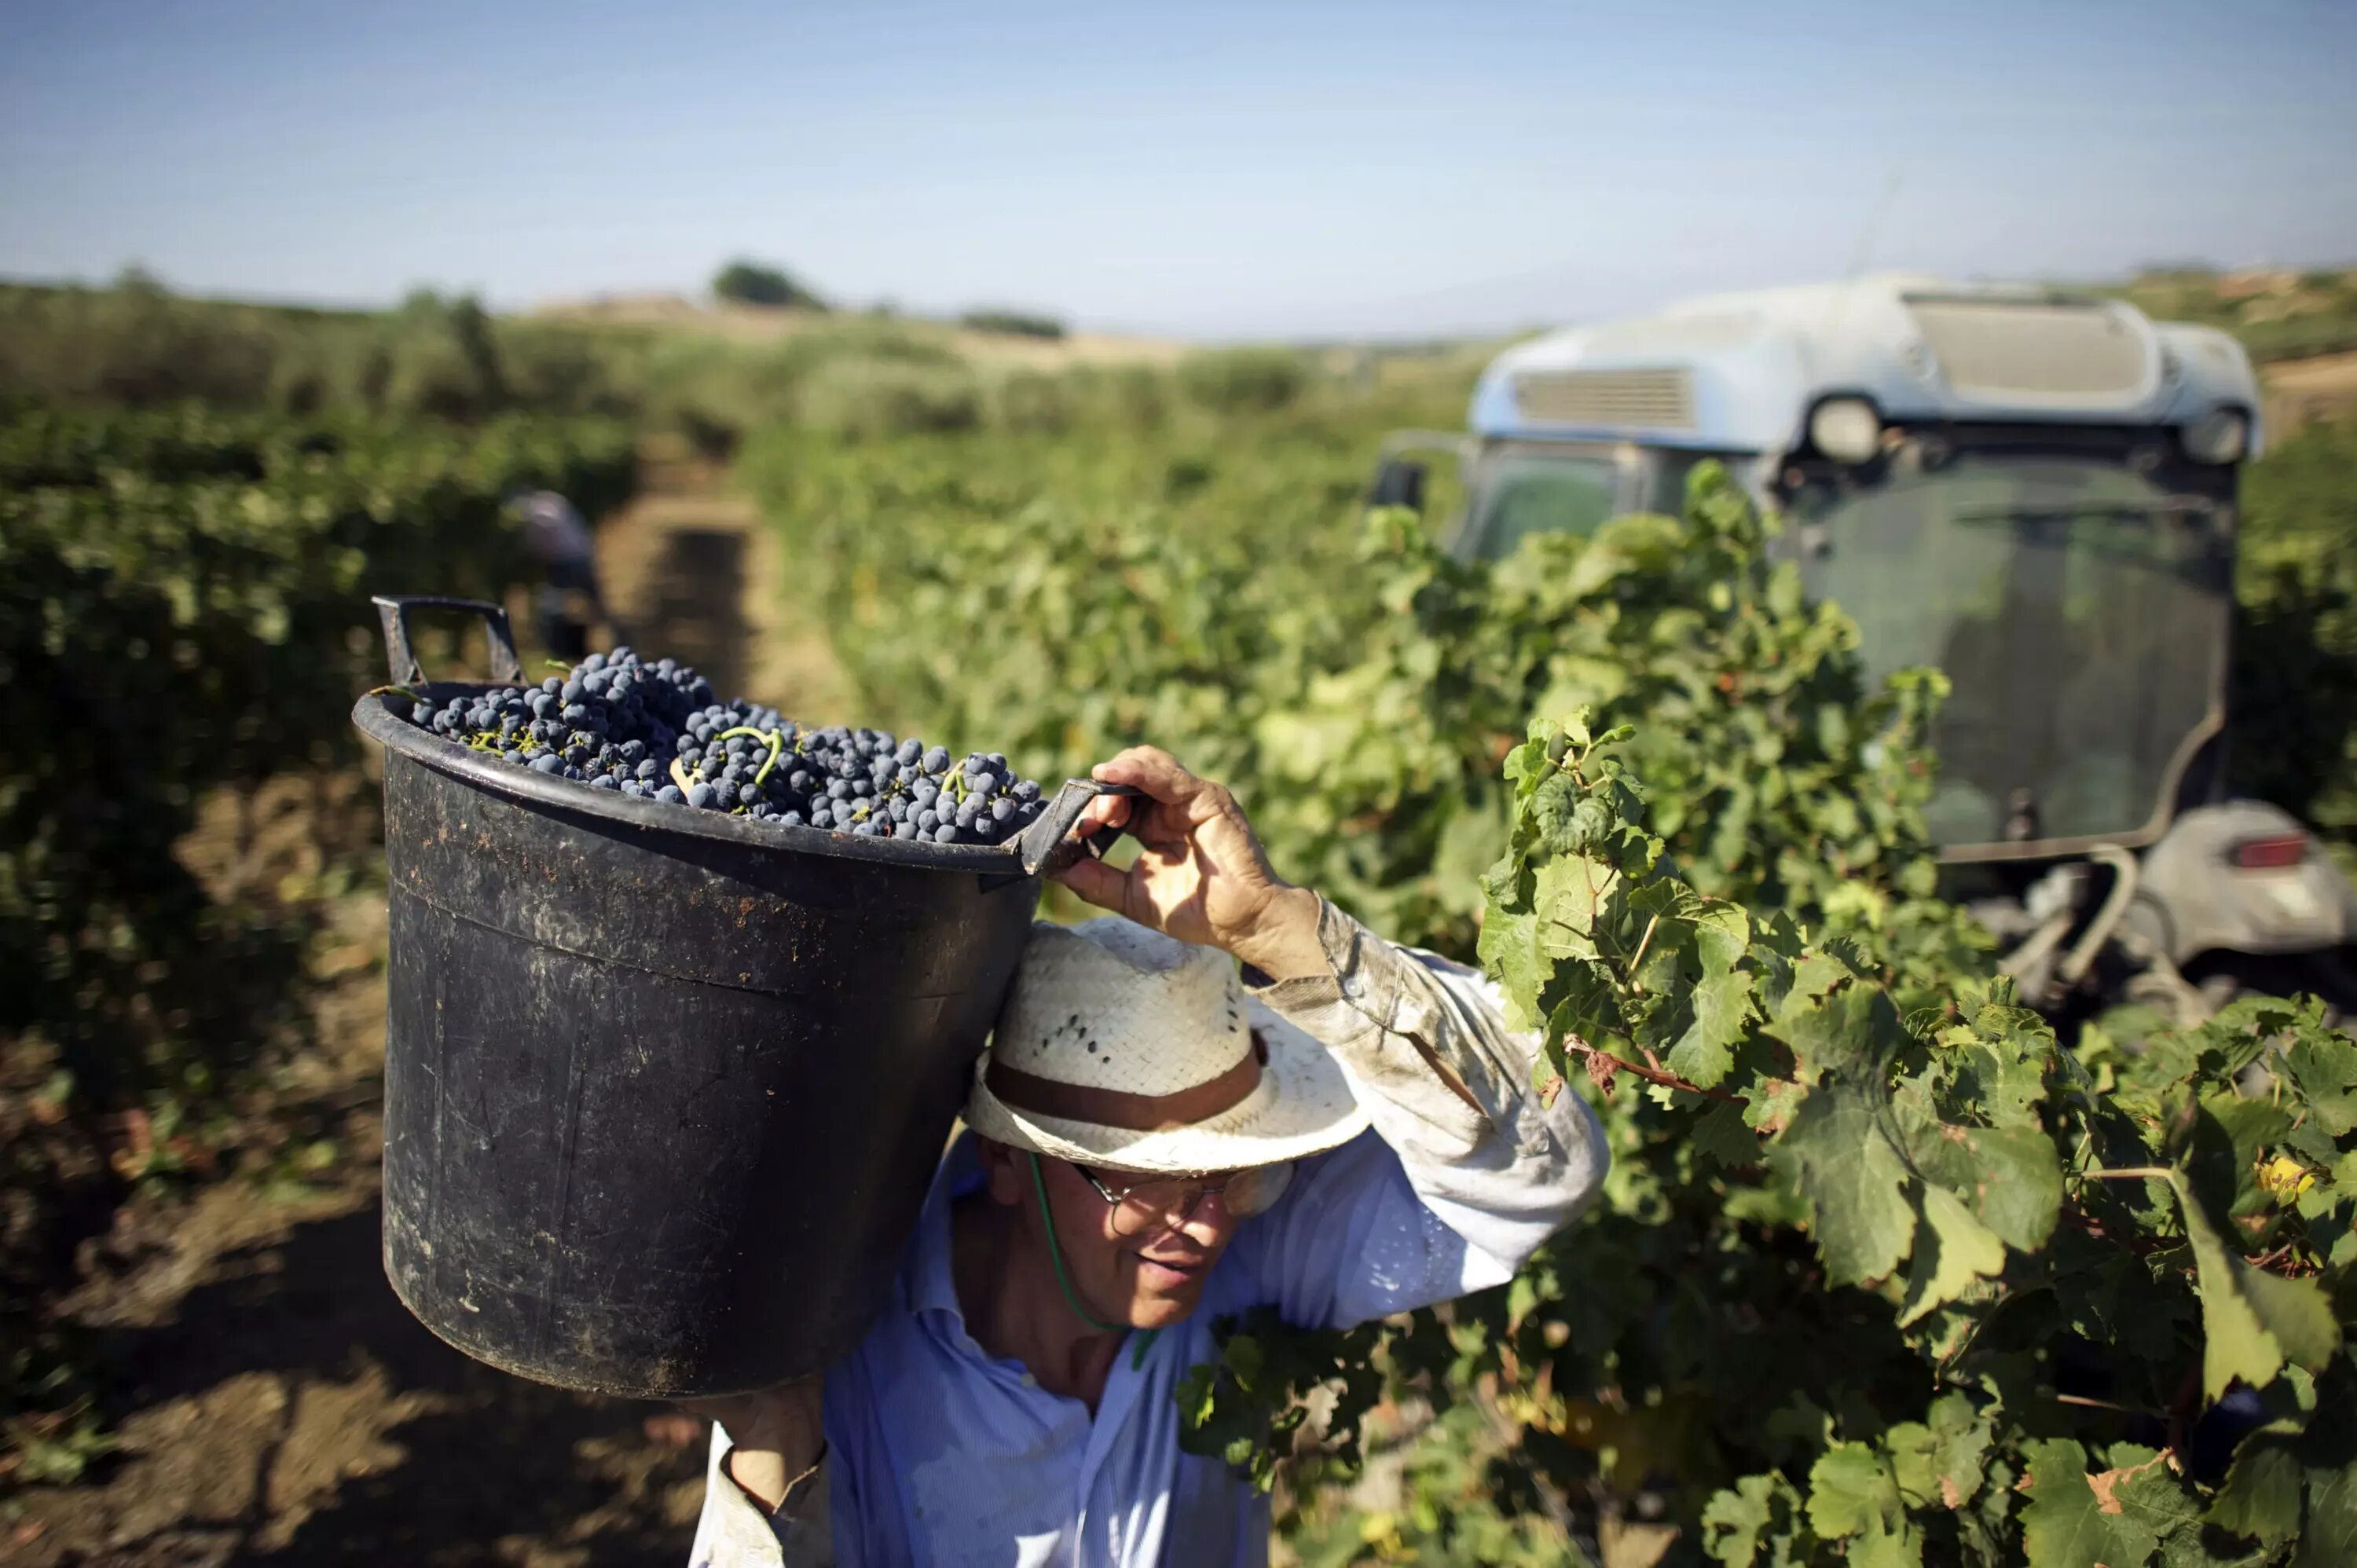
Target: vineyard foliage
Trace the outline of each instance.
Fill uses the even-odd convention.
[[[1965,978],[1926,992],[1893,957],[1695,890],[1649,826],[1628,728],[1594,734],[1584,714],[1534,726],[1503,766],[1517,803],[1507,851],[1486,876],[1481,954],[1521,1024],[1544,1030],[1550,1067],[1603,1112],[1617,1161],[1602,1211],[1555,1241],[1512,1286],[1396,1334],[1386,1361],[1399,1390],[1479,1412],[1477,1484],[1423,1502],[1420,1537],[1439,1556],[1466,1541],[1506,1539],[1519,1513],[1566,1516],[1647,1496],[1717,1563],[2112,1564],[2343,1561],[2357,1534],[2357,1369],[2343,1340],[2357,1249],[2357,1043],[2323,1027],[2313,1005],[2255,1001],[2131,1057],[2093,1033],[2069,1051],[1999,983]],[[1195,1412],[1215,1433],[1254,1418],[1257,1401],[1231,1379]],[[1375,1532],[1405,1547],[1396,1520]]]
[[[1922,746],[1943,682],[1921,672],[1876,690],[1860,675],[1853,624],[1763,557],[1769,524],[1714,470],[1697,473],[1684,517],[1621,519],[1587,542],[1538,538],[1495,567],[1456,563],[1404,511],[1348,522],[1355,479],[1318,426],[1277,422],[1206,440],[1092,452],[961,440],[822,447],[785,435],[753,452],[753,477],[864,697],[932,732],[1001,736],[1035,769],[1078,768],[1131,740],[1153,739],[1236,786],[1280,865],[1397,936],[1480,959],[1549,1044],[1551,1090],[1591,1096],[1617,1156],[1605,1203],[1503,1288],[1377,1334],[1306,1335],[1265,1316],[1240,1325],[1181,1399],[1190,1444],[1286,1487],[1286,1528],[1303,1561],[1552,1562],[1633,1522],[1676,1530],[1676,1560],[1738,1563],[2338,1562],[2357,1540],[2357,1382],[2343,1339],[2357,1253],[2357,1048],[2302,1004],[2254,1004],[2132,1052],[2090,1028],[2068,1049],[1993,976],[1985,938],[1940,897],[1920,813],[1936,766]],[[1328,1487],[1366,1434],[1400,1444],[1398,1496],[1371,1499]],[[1300,1395],[1339,1384],[1324,1448],[1279,1464],[1305,1438]],[[2304,584],[2320,582],[2315,555],[2284,545]]]
[[[2245,739],[2233,754],[2240,786],[2299,813],[2338,848],[2344,869],[2357,875],[2357,419],[2297,431],[2249,470],[2245,485],[2233,699],[2238,731]]]
[[[291,771],[350,768],[351,694],[381,678],[367,593],[420,588],[498,597],[524,571],[498,501],[523,483],[564,488],[593,513],[630,484],[631,441],[620,424],[500,411],[619,403],[726,446],[762,425],[739,470],[771,518],[806,618],[827,628],[858,711],[799,714],[996,746],[1043,779],[1150,739],[1236,787],[1282,867],[1395,936],[1484,963],[1549,1047],[1545,1092],[1590,1096],[1614,1144],[1607,1201],[1499,1292],[1343,1337],[1243,1322],[1188,1390],[1187,1438],[1281,1489],[1289,1540],[1303,1561],[1548,1562],[1634,1527],[1675,1531],[1674,1561],[1741,1563],[2338,1563],[2357,1553],[2357,1379],[2350,1359],[2357,1050],[2300,1004],[2246,1004],[2201,1029],[2126,1043],[2092,1027],[2066,1047],[2007,994],[1982,932],[1941,897],[1921,821],[1940,678],[1864,679],[1851,621],[1765,557],[1773,524],[1706,467],[1682,516],[1623,518],[1586,541],[1539,537],[1494,566],[1453,560],[1417,516],[1358,505],[1380,432],[1458,422],[1465,365],[1389,365],[1344,388],[1300,356],[1253,349],[1147,368],[987,375],[900,324],[848,319],[758,353],[693,338],[590,343],[423,297],[387,319],[238,317],[134,290],[0,296],[0,381],[59,396],[0,411],[0,696],[21,746],[0,763],[0,1422],[71,1473],[48,1318],[70,1249],[127,1187],[205,1163],[262,1050],[300,1034],[307,912],[299,900],[222,890],[185,864],[200,807]],[[2357,543],[2346,501],[2357,428],[2291,441],[2250,475],[2237,679],[2244,779],[2357,845]],[[171,396],[192,367],[251,413],[99,406]],[[1365,1442],[1394,1451],[1390,1492],[1321,1487]]]
[[[502,501],[524,485],[559,485],[594,509],[627,493],[636,461],[627,430],[616,424],[509,417],[472,428],[224,415],[198,408],[101,414],[26,405],[0,416],[0,716],[15,741],[0,757],[0,1071],[6,1153],[0,1165],[0,1292],[6,1299],[9,1364],[0,1366],[0,1418],[52,1364],[20,1329],[71,1273],[65,1256],[129,1185],[209,1162],[221,1119],[265,1048],[300,1029],[307,910],[273,889],[223,890],[190,870],[182,845],[208,799],[277,778],[354,767],[360,752],[347,716],[355,693],[382,677],[370,593],[454,591],[498,599],[529,572]]]

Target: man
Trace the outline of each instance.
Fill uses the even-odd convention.
[[[550,655],[570,663],[581,660],[587,653],[589,618],[609,618],[604,606],[596,570],[593,535],[579,511],[566,497],[549,489],[524,493],[512,502],[522,516],[526,546],[541,564],[544,579],[534,590],[534,611],[544,648]]]
[[[1232,796],[1143,746],[1094,769],[1144,796],[1098,800],[1080,831],[1125,822],[1142,851],[1126,871],[1085,859],[1061,876],[1082,897],[1124,918],[1036,930],[974,1081],[962,1133],[941,1166],[888,1308],[857,1349],[823,1380],[696,1406],[717,1419],[695,1568],[988,1564],[995,1568],[1265,1563],[1266,1502],[1215,1459],[1180,1453],[1175,1387],[1193,1365],[1215,1358],[1214,1320],[1266,1303],[1302,1326],[1352,1325],[1499,1283],[1594,1193],[1608,1161],[1600,1126],[1577,1095],[1534,1093],[1532,1042],[1508,1035],[1480,977],[1436,957],[1386,945],[1312,892],[1278,880]]]

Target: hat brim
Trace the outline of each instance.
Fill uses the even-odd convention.
[[[1185,1173],[1237,1169],[1307,1157],[1349,1142],[1370,1124],[1341,1069],[1325,1047],[1254,1000],[1247,1010],[1269,1053],[1259,1083],[1244,1100],[1213,1118],[1173,1128],[1145,1132],[1031,1113],[1008,1106],[992,1092],[987,1082],[988,1051],[979,1059],[963,1121],[975,1133],[1013,1147],[1085,1164],[1101,1164],[1130,1171]]]

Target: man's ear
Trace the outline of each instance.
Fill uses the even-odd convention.
[[[1025,1196],[1028,1175],[1027,1154],[993,1140],[977,1136],[977,1140],[986,1178],[988,1192],[994,1200],[1005,1206],[1019,1206]]]

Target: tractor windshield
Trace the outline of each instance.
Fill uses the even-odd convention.
[[[1498,448],[1482,458],[1465,523],[1454,544],[1460,556],[1497,561],[1512,554],[1523,538],[1535,533],[1565,533],[1587,537],[1626,507],[1623,467],[1610,450],[1581,447],[1508,447]]]
[[[1813,595],[1837,602],[1861,627],[1863,657],[1877,675],[1920,664],[1943,669],[1953,686],[1934,736],[1942,770],[1929,825],[1943,847],[2134,835],[2155,822],[2197,742],[2217,720],[2222,696],[2231,570],[2228,514],[2214,501],[2172,490],[2115,459],[2018,451],[1962,452],[1933,467],[1894,460],[1860,478],[1855,470],[1803,481],[1790,498],[1804,577]]]

